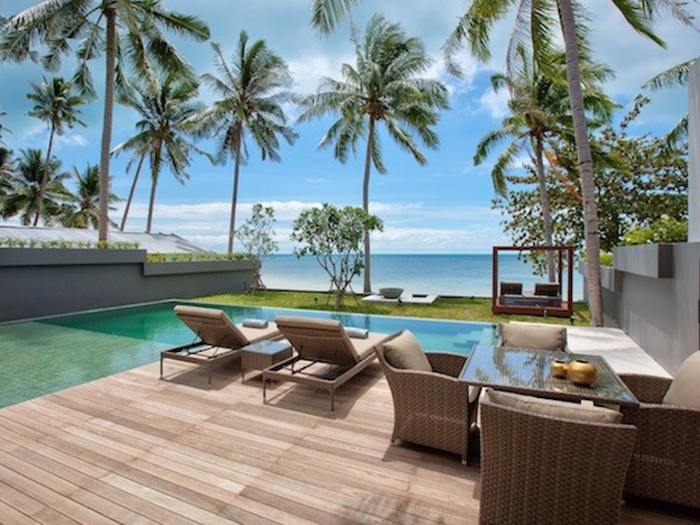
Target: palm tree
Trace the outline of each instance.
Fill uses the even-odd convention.
[[[686,86],[688,83],[690,70],[695,62],[695,58],[677,64],[660,73],[645,83],[642,88],[654,90],[677,86]],[[665,137],[666,142],[669,146],[674,147],[688,137],[688,130],[689,116],[687,111],[675,126],[669,131]]]
[[[298,135],[288,126],[282,103],[291,99],[287,90],[293,84],[287,65],[281,57],[268,48],[265,40],[258,40],[250,45],[247,33],[241,30],[237,47],[231,58],[231,65],[227,64],[221,48],[217,43],[212,45],[215,55],[215,65],[220,77],[207,73],[201,78],[220,98],[214,105],[192,120],[192,124],[200,134],[215,136],[218,140],[216,158],[223,163],[230,156],[234,161],[234,174],[228,245],[228,254],[232,253],[235,234],[235,218],[238,195],[240,165],[247,160],[246,133],[250,136],[261,151],[262,160],[269,158],[274,161],[279,161],[280,134],[288,144],[293,144]]]
[[[170,168],[176,179],[183,184],[190,176],[184,171],[189,165],[192,151],[202,152],[186,138],[185,124],[189,118],[203,110],[203,104],[193,100],[198,90],[197,82],[187,79],[180,79],[171,74],[161,79],[153,79],[149,82],[136,82],[133,92],[120,96],[120,102],[136,110],[141,118],[136,124],[138,133],[114,149],[113,154],[118,154],[125,150],[131,150],[135,153],[128,165],[138,158],[138,165],[127,202],[120,230],[124,228],[135,189],[144,159],[148,156],[150,162],[152,181],[146,232],[151,233],[156,191],[163,164]]]
[[[41,151],[37,149],[21,150],[21,156],[13,173],[10,178],[10,188],[3,200],[0,214],[4,219],[18,215],[22,224],[26,226],[37,223],[37,214],[42,217],[46,224],[51,224],[61,208],[61,203],[70,198],[70,193],[62,183],[69,175],[61,171],[61,162],[55,158],[51,159],[46,183],[43,182],[44,168],[44,161]],[[43,207],[40,199],[39,195],[43,195]]]
[[[555,52],[549,60],[553,71],[558,71],[557,79],[545,76],[524,47],[520,45],[517,51],[517,61],[511,64],[510,75],[496,74],[491,78],[494,91],[504,88],[509,90],[510,98],[508,104],[511,113],[501,122],[501,127],[486,134],[478,144],[474,158],[474,165],[480,165],[500,143],[510,140],[508,145],[497,158],[491,173],[496,193],[502,196],[506,195],[506,172],[515,165],[521,152],[527,152],[532,159],[537,176],[541,207],[545,245],[553,246],[551,219],[548,191],[546,186],[544,162],[546,153],[547,158],[553,160],[557,159],[558,142],[562,140],[571,144],[574,140],[566,86],[566,76],[563,53]],[[582,63],[583,78],[586,88],[584,100],[587,111],[601,122],[609,121],[616,104],[600,91],[598,84],[612,76],[611,70],[586,58]],[[553,253],[548,251],[548,271],[550,282],[555,279]]]
[[[12,188],[11,182],[15,172],[15,160],[13,157],[12,151],[4,147],[0,147],[0,210],[1,208],[3,199]]]
[[[383,124],[388,134],[401,148],[410,152],[419,164],[424,165],[427,160],[416,143],[416,138],[430,149],[437,149],[440,140],[432,128],[439,120],[437,109],[448,108],[446,87],[438,81],[420,78],[420,74],[425,73],[432,62],[419,38],[407,37],[399,24],[390,24],[380,15],[374,15],[367,25],[363,40],[354,34],[357,65],[342,64],[343,81],[324,78],[317,94],[306,96],[301,102],[304,112],[298,119],[302,122],[330,114],[339,115],[318,146],[323,148],[335,143],[334,156],[342,162],[346,162],[350,150],[354,151],[359,140],[367,137],[363,184],[363,209],[369,214],[369,184],[372,164],[382,175],[387,171],[382,160],[378,125]],[[365,236],[365,251],[364,293],[371,293],[370,239],[368,231]]]
[[[88,63],[105,51],[105,93],[100,165],[100,190],[99,239],[106,242],[108,229],[108,201],[110,174],[110,155],[115,83],[123,85],[126,70],[131,69],[146,77],[152,75],[151,60],[155,60],[169,73],[191,75],[189,66],[163,36],[161,28],[169,29],[202,42],[209,38],[209,31],[204,22],[194,17],[166,11],[160,0],[43,0],[34,6],[12,17],[3,28],[3,37],[0,46],[0,57],[20,61],[36,55],[34,45],[44,45],[47,51],[42,60],[44,67],[55,70],[59,67],[61,55],[70,51],[70,41],[78,41],[75,53],[78,63],[73,82],[82,94],[89,97],[95,95]]]
[[[67,128],[73,128],[75,124],[87,125],[77,117],[80,113],[78,107],[85,101],[81,96],[73,94],[73,84],[60,77],[54,77],[50,82],[44,78],[42,84],[31,83],[33,91],[27,94],[27,98],[34,103],[33,109],[28,114],[48,123],[50,130],[49,140],[44,167],[43,181],[40,187],[39,202],[39,209],[33,226],[36,226],[41,213],[43,195],[42,191],[46,184],[55,135],[63,135]]]
[[[10,131],[7,128],[3,126],[1,120],[0,123],[0,144],[3,144],[2,135]],[[0,120],[6,116],[8,114],[4,111],[3,111],[1,105],[0,108]]]
[[[76,192],[68,198],[68,203],[62,214],[62,224],[67,227],[88,229],[87,228],[97,229],[99,225],[99,187],[100,179],[99,166],[89,164],[82,173],[74,166],[73,173],[77,188]],[[119,201],[120,200],[115,194],[110,194],[110,203]],[[110,211],[115,209],[110,206]]]
[[[489,42],[490,30],[496,22],[504,17],[517,5],[515,24],[509,47],[509,58],[514,53],[518,43],[526,43],[532,46],[534,59],[545,72],[548,66],[547,59],[557,35],[557,21],[564,39],[568,90],[573,120],[581,181],[588,274],[588,295],[592,326],[599,326],[603,323],[600,275],[600,235],[599,231],[592,157],[588,138],[579,67],[579,50],[587,44],[584,39],[578,40],[575,11],[583,13],[583,7],[574,0],[533,0],[526,2],[517,2],[513,0],[472,0],[467,11],[446,43],[447,56],[453,55],[466,42],[474,55],[483,60],[490,59]],[[611,0],[631,27],[639,33],[660,45],[665,45],[652,31],[651,24],[655,16],[665,8],[683,24],[692,25],[693,17],[686,11],[684,3],[673,0]],[[330,32],[358,0],[312,0],[312,23],[323,32]]]

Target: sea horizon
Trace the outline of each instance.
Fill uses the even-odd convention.
[[[373,292],[385,287],[401,287],[408,293],[435,294],[444,296],[477,297],[492,297],[492,253],[453,254],[421,253],[380,253],[371,255],[372,286]],[[330,287],[329,277],[312,255],[298,258],[293,254],[277,254],[263,259],[262,280],[269,289],[327,292]],[[531,264],[518,258],[516,253],[500,253],[499,258],[499,281],[515,281],[523,283],[523,290],[528,291],[534,289],[534,283],[547,281],[546,277],[536,275]],[[583,277],[574,270],[574,300],[579,301],[583,299]],[[359,274],[351,284],[353,291],[360,293],[363,287],[363,275]],[[430,265],[425,264],[426,259],[430,259]],[[563,279],[566,284],[566,273]]]

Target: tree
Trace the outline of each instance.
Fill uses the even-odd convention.
[[[2,110],[2,106],[0,106],[0,144],[3,144],[2,136],[4,132],[5,133],[10,132],[7,128],[2,125],[1,119],[5,117],[7,114],[6,112]]]
[[[237,230],[236,234],[244,249],[252,259],[254,264],[254,277],[251,286],[251,292],[260,289],[267,290],[261,278],[262,258],[271,255],[278,249],[278,245],[274,239],[275,233],[273,227],[275,220],[274,215],[274,211],[272,207],[264,207],[259,202],[253,205],[251,217],[245,221],[241,227]]]
[[[28,114],[38,118],[47,123],[50,130],[48,146],[44,166],[43,180],[39,189],[38,202],[39,209],[33,226],[36,226],[41,213],[43,197],[43,190],[47,181],[54,140],[56,135],[62,136],[67,128],[71,129],[77,124],[84,126],[87,125],[77,117],[81,111],[77,108],[85,102],[81,96],[73,93],[73,83],[65,81],[62,77],[53,77],[50,82],[44,76],[42,84],[31,83],[33,91],[27,94],[27,98],[35,104]]]
[[[328,204],[323,204],[321,208],[313,208],[303,211],[294,222],[291,239],[302,244],[301,248],[294,248],[294,254],[299,258],[308,255],[312,255],[330,278],[331,289],[335,294],[335,305],[337,309],[343,306],[345,296],[353,278],[361,273],[364,266],[363,255],[363,241],[367,232],[383,230],[383,223],[378,217],[366,213],[362,208],[350,206],[340,209]]]
[[[46,182],[44,184],[44,161],[41,151],[37,149],[21,150],[21,155],[16,168],[10,179],[10,188],[4,198],[0,215],[5,219],[19,214],[21,223],[26,226],[37,223],[37,216],[41,216],[46,224],[50,225],[59,214],[62,202],[69,198],[70,194],[62,182],[70,176],[66,173],[61,171],[61,162],[55,158],[51,159]],[[39,195],[43,195],[43,206],[39,199]]]
[[[185,170],[190,164],[192,151],[204,153],[188,139],[185,123],[193,116],[203,110],[203,104],[194,100],[198,92],[198,84],[192,80],[182,79],[170,74],[161,79],[153,78],[148,82],[136,82],[133,90],[118,97],[121,103],[136,110],[141,119],[136,123],[138,133],[116,147],[112,153],[116,155],[128,149],[135,153],[127,166],[127,171],[134,160],[138,159],[138,164],[127,202],[120,230],[124,229],[131,203],[144,159],[148,156],[150,162],[152,182],[149,203],[146,232],[151,234],[156,191],[163,164],[169,168],[178,182],[183,183],[190,177]]]
[[[15,173],[15,160],[13,157],[12,151],[4,147],[0,147],[0,204],[4,198],[12,189],[12,179]]]
[[[390,24],[380,15],[374,15],[368,24],[363,37],[354,33],[356,65],[342,64],[343,80],[323,79],[317,93],[303,98],[301,104],[304,112],[299,118],[299,123],[332,114],[339,116],[319,143],[322,149],[334,143],[334,155],[342,163],[346,162],[350,151],[354,152],[360,139],[366,138],[363,186],[363,210],[369,214],[369,185],[372,164],[381,175],[387,172],[382,159],[379,125],[383,124],[389,136],[403,149],[411,153],[418,164],[425,165],[428,161],[418,147],[417,140],[430,149],[437,149],[440,140],[432,128],[439,121],[438,110],[448,108],[448,91],[441,82],[418,77],[429,69],[432,61],[419,38],[408,37],[399,24]],[[364,293],[371,293],[371,279],[370,240],[368,231],[364,243],[365,262]]]
[[[552,73],[559,75],[554,78],[544,75],[537,63],[532,60],[532,56],[523,46],[519,46],[508,74],[496,74],[491,77],[494,92],[506,87],[510,95],[508,106],[510,113],[503,120],[500,128],[487,133],[478,144],[473,160],[475,165],[480,165],[499,144],[510,141],[498,157],[491,171],[494,188],[498,195],[505,196],[506,192],[505,174],[517,164],[525,151],[530,157],[536,174],[540,200],[544,245],[553,246],[553,241],[548,191],[545,176],[545,153],[550,161],[556,162],[558,145],[562,140],[573,143],[573,128],[569,108],[563,52],[553,52],[549,60]],[[609,121],[616,104],[601,92],[598,83],[610,77],[613,73],[607,68],[582,56],[582,70],[586,88],[584,100],[588,112],[601,121]],[[548,251],[547,258],[548,277],[550,281],[555,281],[554,254]]]
[[[596,198],[600,204],[601,250],[605,252],[622,243],[624,234],[632,228],[646,228],[666,215],[675,220],[684,221],[687,217],[687,186],[688,182],[687,141],[676,147],[669,147],[665,140],[645,135],[631,136],[628,125],[636,118],[646,99],[638,99],[629,113],[623,118],[619,128],[612,126],[602,129],[591,138],[594,151],[603,151],[616,157],[616,163],[609,163],[605,155],[595,156],[595,169],[599,175],[596,187]],[[508,176],[512,190],[495,201],[495,208],[500,209],[507,218],[503,223],[505,230],[516,244],[539,244],[542,240],[542,227],[537,215],[539,204],[537,190],[532,186],[536,181],[535,171],[531,167],[524,175]],[[580,248],[584,241],[584,223],[579,212],[580,202],[566,187],[556,183],[559,179],[552,169],[548,169],[546,175],[550,190],[550,201],[552,209],[554,239],[557,244],[571,244]],[[577,190],[580,186],[575,160],[576,156],[574,147],[570,145],[568,151],[563,147],[559,148],[561,165],[566,166]]]
[[[509,58],[520,42],[531,45],[535,61],[546,71],[548,53],[557,37],[557,21],[565,44],[567,83],[573,119],[583,202],[583,212],[585,223],[589,302],[592,326],[599,326],[603,324],[599,252],[600,238],[592,158],[584,109],[579,62],[579,51],[587,45],[584,39],[578,40],[575,12],[583,13],[583,7],[574,0],[534,0],[527,2],[517,2],[513,0],[471,0],[468,10],[459,22],[446,44],[447,56],[451,56],[467,42],[472,54],[485,61],[490,58],[489,43],[489,30],[517,4],[517,11],[509,48]],[[685,8],[686,3],[673,0],[611,0],[629,25],[637,32],[660,45],[665,45],[652,31],[651,24],[655,16],[665,8],[683,24],[692,25],[693,17]],[[323,32],[330,32],[359,0],[312,0],[312,23]]]
[[[66,227],[87,229],[88,228],[97,229],[99,225],[99,185],[100,177],[98,165],[92,165],[88,164],[82,173],[74,166],[73,173],[77,188],[76,192],[69,197],[67,205],[62,212],[61,222]],[[110,193],[110,204],[120,200],[116,195]],[[110,205],[110,210],[116,209]]]
[[[110,156],[115,83],[124,87],[125,71],[134,70],[146,78],[152,74],[151,61],[155,60],[169,73],[191,75],[189,67],[162,34],[162,27],[203,42],[209,38],[209,29],[199,18],[171,12],[165,9],[160,0],[43,0],[34,6],[12,17],[5,25],[0,46],[0,58],[18,61],[36,57],[35,44],[43,45],[46,52],[42,59],[45,69],[56,70],[60,65],[61,55],[70,51],[70,41],[78,41],[75,54],[79,63],[72,81],[84,96],[91,98],[95,96],[88,62],[105,51],[105,77],[104,110],[100,163],[100,185],[99,240],[107,241],[109,204]]]
[[[215,65],[220,77],[207,73],[201,77],[220,98],[211,107],[193,119],[194,129],[204,136],[214,136],[218,140],[216,158],[223,164],[229,156],[234,160],[233,188],[229,230],[228,253],[232,254],[235,234],[235,218],[238,196],[240,165],[248,160],[246,140],[247,133],[260,150],[262,160],[269,158],[274,161],[279,161],[280,136],[289,144],[293,144],[298,136],[287,124],[287,119],[281,104],[291,99],[287,90],[293,83],[288,67],[281,57],[268,48],[265,40],[258,40],[250,45],[248,34],[241,30],[236,50],[231,58],[231,65],[227,64],[221,48],[217,43],[212,45],[215,56]]]

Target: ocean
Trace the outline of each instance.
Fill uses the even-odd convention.
[[[402,287],[408,294],[417,293],[459,296],[492,297],[492,254],[446,255],[404,254],[398,255],[378,254],[372,256],[372,287],[375,291],[383,287]],[[264,260],[262,268],[262,280],[269,289],[327,291],[329,287],[329,277],[313,257],[297,258],[293,255],[275,255]],[[499,258],[499,280],[522,282],[524,291],[532,291],[535,282],[546,282],[546,278],[535,275],[531,263],[518,259],[517,254],[500,253]],[[574,271],[574,300],[583,300],[583,277]],[[363,278],[361,274],[351,283],[355,292],[362,292]],[[566,273],[563,280],[566,284]]]

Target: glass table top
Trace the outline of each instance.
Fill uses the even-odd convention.
[[[604,358],[600,356],[565,353],[506,347],[493,347],[476,345],[473,349],[460,378],[472,384],[491,387],[499,389],[563,399],[586,399],[598,402],[621,404],[638,404],[637,400],[630,390],[608,364]],[[592,386],[582,386],[574,384],[567,378],[556,378],[551,375],[551,364],[556,359],[564,359],[570,361],[580,359],[595,363],[600,377]]]

